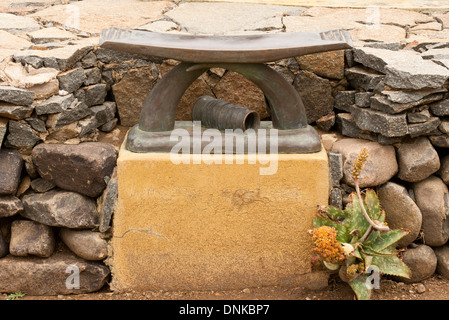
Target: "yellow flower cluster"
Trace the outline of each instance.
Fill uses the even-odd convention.
[[[363,165],[366,161],[368,157],[369,156],[368,151],[366,148],[362,148],[357,158],[354,162],[352,173],[354,179],[358,179],[360,175],[360,173],[363,167]]]
[[[353,264],[347,267],[347,272],[346,272],[348,277],[353,278],[351,277],[355,276],[359,268],[358,264]]]
[[[337,230],[334,228],[326,226],[320,226],[322,227],[315,228],[311,231],[312,237],[313,242],[315,247],[313,250],[319,254],[323,259],[324,261],[336,264],[340,263],[346,259],[343,248],[336,238],[337,234]]]

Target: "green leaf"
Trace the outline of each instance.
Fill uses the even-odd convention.
[[[366,255],[379,256],[387,256],[396,255],[396,250],[393,251],[395,252],[391,252],[391,250],[376,251],[371,248],[371,247],[364,244],[365,245],[361,246],[361,252]]]
[[[383,233],[379,234],[377,238],[372,242],[367,243],[371,248],[372,250],[380,252],[387,248],[391,246],[396,245],[397,241],[398,241],[406,235],[408,234],[408,232],[404,230],[400,229],[395,229],[397,230],[393,230]]]
[[[366,219],[364,214],[362,211],[362,205],[365,205],[364,204],[360,202],[356,194],[352,193],[351,196],[353,201],[352,202],[352,216],[351,223],[349,228],[350,230],[359,229],[360,231],[358,236],[357,239],[363,236],[363,235],[369,227],[369,223]]]
[[[410,278],[411,272],[407,265],[395,255],[389,256],[373,256],[372,264],[378,267],[380,273],[385,274],[403,277],[406,278]]]
[[[385,216],[384,212],[382,211],[378,197],[375,191],[371,189],[367,189],[365,193],[365,198],[364,200],[366,204],[368,214],[372,220],[376,220],[382,222],[384,222]]]
[[[372,290],[368,289],[366,285],[366,281],[368,277],[368,276],[364,275],[360,275],[355,279],[349,282],[349,284],[356,295],[358,300],[369,300],[371,295]]]
[[[344,219],[348,218],[348,214],[344,211],[336,207],[331,206],[327,206],[326,209],[326,211],[329,215],[332,220],[335,220]]]

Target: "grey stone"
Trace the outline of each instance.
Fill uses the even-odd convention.
[[[316,126],[321,130],[326,131],[330,131],[334,125],[336,120],[336,117],[334,112],[332,112],[316,120]]]
[[[373,90],[385,79],[385,75],[379,73],[373,70],[371,70],[362,66],[355,66],[345,70],[345,75],[349,83],[353,88],[358,89],[369,90]]]
[[[359,93],[355,93],[355,104],[356,106],[366,108],[364,107],[369,107],[371,102],[370,99],[374,94],[373,92],[357,92]]]
[[[383,146],[376,142],[366,141],[367,140],[349,138],[340,140],[334,143],[331,149],[331,151],[340,153],[343,158],[343,173],[344,171],[342,182],[351,186],[354,186],[354,180],[352,174],[353,164],[362,148],[366,148],[368,150],[369,156],[360,174],[359,183],[360,187],[369,187],[382,185],[391,179],[397,173],[398,169],[396,158],[395,150],[393,146]]]
[[[449,59],[449,48],[433,48],[435,49],[430,49],[420,54],[425,59]]]
[[[17,256],[24,256],[33,255],[41,257],[49,257],[53,253],[55,246],[55,241],[52,228],[49,226],[34,221],[24,220],[14,220],[11,225],[11,237],[9,250],[12,255]]]
[[[91,197],[99,197],[106,187],[105,177],[111,177],[116,163],[117,155],[113,146],[105,143],[87,142],[77,145],[55,144],[43,144],[39,145],[33,149],[32,154],[33,161],[36,166],[41,177],[53,183],[59,187],[66,190],[75,191]],[[76,176],[72,172],[77,172]]]
[[[5,103],[0,103],[0,117],[2,117],[15,120],[20,120],[30,116],[33,111],[34,107],[32,106],[18,106]]]
[[[410,124],[408,127],[410,137],[414,138],[419,136],[424,135],[431,133],[438,128],[441,123],[441,120],[437,117],[431,117],[427,121],[422,123]]]
[[[356,125],[352,115],[349,113],[339,113],[336,118],[336,122],[338,130],[342,135],[353,138],[358,138],[361,131],[361,129]]]
[[[31,91],[10,86],[4,86],[0,85],[0,101],[6,102],[9,103],[16,105],[20,105],[27,106],[32,104],[35,97],[35,93]]]
[[[308,71],[300,71],[296,76],[293,85],[301,97],[304,103],[308,123],[312,123],[314,122],[323,116],[328,114],[333,110],[334,100],[332,96],[332,88],[329,80],[321,78]]]
[[[279,28],[283,28],[281,20],[283,15],[294,10],[298,10],[298,7],[263,4],[227,3],[202,3],[183,3],[174,9],[167,12],[165,15],[182,27],[195,34],[219,34],[237,32],[244,30],[266,30],[267,26],[265,21],[270,21],[269,27],[273,25],[274,18]],[[197,23],[190,18],[194,15],[201,23]],[[210,14],[212,12],[219,12],[219,15]],[[235,12],[239,12],[238,16]]]
[[[443,120],[442,119],[440,126],[439,124],[438,128],[442,133],[448,134],[449,132],[449,120],[445,120],[447,119]]]
[[[115,118],[110,121],[106,123],[99,127],[100,130],[104,132],[111,132],[116,126],[118,122],[118,120],[119,119]]]
[[[343,177],[343,159],[341,154],[337,152],[330,152],[328,155],[329,160],[330,174],[331,182],[333,187],[337,187],[340,185],[340,181]]]
[[[351,114],[352,114],[355,122],[360,129],[365,130],[376,133],[379,133],[387,137],[399,137],[404,136],[408,133],[408,129],[406,117],[406,114],[402,114],[392,115],[384,113],[379,111],[373,110],[366,108],[361,108],[353,106],[351,110]]]
[[[401,144],[401,145],[397,150],[398,165],[399,165],[398,177],[402,180],[410,182],[417,182],[425,179],[434,173],[437,172],[440,167],[440,161],[437,153],[427,137],[420,137],[413,140],[407,141]]]
[[[377,110],[385,113],[392,114],[396,114],[405,111],[414,107],[415,106],[411,103],[405,103],[407,104],[400,103],[396,103],[392,102],[385,96],[376,94],[370,98],[370,105],[373,110]]]
[[[438,174],[444,182],[445,184],[449,184],[449,155],[445,155],[447,156],[442,156],[440,160],[441,166],[440,164],[440,169],[438,170]]]
[[[385,84],[393,88],[402,89],[410,89],[417,90],[429,88],[442,88],[443,86],[449,78],[449,70],[446,68],[426,60],[420,63],[414,63],[410,61],[402,61],[400,65],[386,66],[387,73],[385,80]]]
[[[48,192],[25,195],[22,200],[24,205],[24,211],[20,214],[24,217],[50,226],[74,228],[92,228],[98,226],[99,218],[94,200],[90,198],[75,192],[54,190]]]
[[[391,102],[400,103],[402,104],[407,103],[413,103],[418,102],[423,99],[431,95],[434,96],[433,101],[439,100],[443,98],[443,94],[436,94],[446,91],[441,89],[421,89],[423,90],[403,91],[405,90],[395,91],[383,91],[382,94],[386,95]],[[425,102],[421,104],[428,103],[426,100]]]
[[[85,78],[84,85],[87,86],[100,83],[101,81],[101,72],[99,68],[95,67],[94,68],[86,69],[84,69]]]
[[[26,118],[25,120],[31,127],[31,128],[40,133],[43,133],[47,132],[46,128],[45,121],[42,120],[36,117],[29,117],[31,118]]]
[[[72,104],[70,108],[59,113],[49,115],[46,124],[47,127],[56,130],[66,125],[73,123],[86,117],[92,114],[86,103],[75,100]]]
[[[149,31],[152,32],[166,32],[174,30],[178,30],[178,28],[179,28],[177,24],[171,21],[156,21],[154,22],[148,23],[144,25],[140,26],[134,29]]]
[[[86,260],[93,261],[103,260],[107,257],[108,253],[108,244],[106,240],[102,238],[100,232],[96,232],[89,230],[74,230],[66,228],[62,228],[59,233],[61,240],[66,244],[68,248],[78,256]]]
[[[93,49],[93,45],[86,45],[80,44],[78,45],[69,45],[54,49],[48,50],[27,50],[19,51],[14,54],[14,60],[23,64],[28,64],[33,63],[33,66],[39,67],[43,66],[60,70],[64,72],[65,71],[75,68],[76,63],[82,59],[85,55],[85,54]]]
[[[435,254],[437,258],[437,264],[436,273],[442,276],[447,279],[449,279],[449,245],[446,245],[442,246],[433,248]]]
[[[9,253],[8,244],[4,238],[3,234],[4,233],[0,232],[0,258],[6,257],[5,256]]]
[[[24,208],[22,203],[20,199],[15,196],[11,195],[7,195],[5,196],[0,196],[0,218],[10,217],[15,215],[23,211]]]
[[[116,203],[118,196],[117,171],[117,169],[115,168],[112,175],[110,180],[108,181],[107,186],[103,193],[97,200],[97,209],[99,213],[100,217],[100,221],[99,232],[106,232],[109,228],[113,213],[114,213]]]
[[[106,84],[94,84],[80,89],[82,92],[82,98],[85,104],[89,107],[96,105],[99,105],[104,103],[107,93],[106,87],[107,88]]]
[[[438,177],[434,176],[431,176],[424,180],[413,184],[413,190],[417,204],[421,211],[422,215],[422,223],[423,243],[430,246],[443,246],[449,239],[449,221],[448,217],[449,213],[449,206],[448,189],[445,183]]]
[[[89,51],[81,60],[81,63],[83,68],[89,68],[94,67],[97,63],[97,58],[94,52],[93,51]]]
[[[37,115],[52,114],[59,113],[64,111],[70,108],[75,99],[74,94],[64,95],[65,96],[55,95],[48,99],[37,104],[35,108]]]
[[[0,259],[0,292],[8,293],[21,291],[28,295],[49,296],[55,296],[61,294],[80,294],[98,291],[106,284],[110,271],[105,265],[99,262],[89,261],[76,257],[74,254],[67,252],[57,252],[48,258],[32,257],[15,257],[11,255],[4,258]],[[79,288],[75,281],[70,282],[70,276],[79,273]],[[31,275],[33,275],[33,281],[29,281]]]
[[[412,112],[408,112],[407,115],[407,119],[408,123],[423,123],[429,120],[431,116],[430,112],[428,107],[425,107],[425,108],[417,110],[412,110]]]
[[[126,61],[135,60],[141,60],[152,61],[157,63],[161,63],[163,59],[147,55],[142,55],[124,52],[101,48],[96,48],[94,52],[98,60],[106,64],[115,63],[122,63]]]
[[[97,105],[90,108],[91,112],[93,115],[97,120],[99,125],[102,125],[114,119],[116,111],[116,104],[117,103],[108,101],[109,102],[105,102],[101,105]]]
[[[337,188],[332,188],[330,195],[330,205],[341,209],[343,208],[343,202],[342,191],[340,188],[336,187]]]
[[[2,148],[0,151],[0,163],[2,164],[0,167],[0,195],[11,195],[15,194],[20,181],[20,178],[23,166],[23,160],[21,156],[18,151],[14,149]]]
[[[9,146],[17,148],[28,147],[33,147],[37,142],[41,140],[40,136],[32,130],[31,126],[11,120],[8,125],[9,133],[6,138],[6,141]]]
[[[38,193],[43,193],[49,191],[55,187],[55,184],[42,178],[39,178],[31,180],[31,185],[30,185],[33,190],[34,191]]]
[[[432,136],[428,136],[428,137],[432,144],[433,145],[436,147],[443,148],[449,148],[449,136],[447,135],[430,135]]]
[[[388,137],[386,137],[380,134],[377,137],[377,142],[383,145],[393,145],[401,142],[402,140],[402,138],[398,138],[392,137],[394,138]]]
[[[448,116],[449,114],[449,99],[447,99],[430,105],[430,112],[436,116]]]
[[[415,283],[420,282],[430,277],[434,274],[437,267],[437,258],[432,248],[426,245],[421,244],[415,247],[411,247],[404,251],[403,256],[403,262],[407,265],[411,272],[411,276],[410,279],[398,277],[399,280],[406,283]]]
[[[421,105],[427,104],[443,99],[443,94],[436,93],[438,94],[431,94],[424,97],[416,101],[404,103],[400,103],[391,101],[387,96],[378,94],[374,95],[370,100],[372,109],[384,112],[391,114],[399,113]]]
[[[403,45],[399,42],[388,43],[382,42],[369,42],[364,44],[364,47],[368,47],[372,48],[383,49],[394,51],[398,51],[398,50],[402,49]]]
[[[29,17],[21,16],[8,13],[0,13],[0,30],[4,30],[8,32],[13,34],[29,32],[41,29],[41,27],[33,18]]]
[[[71,93],[75,91],[80,88],[82,84],[86,81],[86,76],[83,68],[78,68],[74,69],[58,74],[57,78],[59,81],[59,86],[60,90],[64,90],[69,93]]]
[[[78,135],[79,138],[81,138],[97,129],[100,125],[97,120],[95,116],[91,115],[84,118],[77,123],[77,129],[80,129],[80,133]]]
[[[421,56],[413,52],[404,50],[398,51],[363,47],[354,49],[354,60],[366,66],[382,73],[386,74],[385,80],[385,84],[397,89],[411,89],[416,90],[430,88],[442,88],[449,77],[449,70],[428,60],[424,60]]]
[[[408,234],[398,241],[397,246],[401,248],[405,248],[416,239],[419,235],[422,223],[422,215],[420,209],[409,195],[408,190],[403,186],[392,182],[388,182],[377,189],[377,193],[382,207],[385,211],[387,224],[392,229],[404,229],[409,231]]]
[[[355,104],[355,97],[356,91],[339,91],[335,96],[335,102],[334,107],[341,110],[348,112],[350,112],[350,107]]]
[[[1,148],[3,143],[4,137],[5,137],[8,125],[8,120],[0,117],[0,150]]]

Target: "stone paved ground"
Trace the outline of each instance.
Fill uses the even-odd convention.
[[[93,0],[76,1],[58,0],[40,0],[29,2],[6,0],[0,0],[0,60],[19,51],[29,49],[51,49],[74,44],[98,43],[98,36],[102,29],[111,27],[134,28],[159,32],[182,32],[194,34],[207,34],[270,33],[324,30],[340,28],[350,30],[357,46],[367,42],[380,42],[411,44],[424,41],[443,42],[449,39],[449,4],[444,10],[442,1],[407,1],[413,8],[415,3],[426,3],[435,9],[410,10],[373,7],[363,8],[331,8],[320,6],[310,6],[309,2],[295,1],[295,4],[302,3],[308,6],[283,6],[271,4],[184,2],[157,1]],[[332,1],[316,1],[317,4],[333,5]],[[357,6],[353,1],[344,4]]]

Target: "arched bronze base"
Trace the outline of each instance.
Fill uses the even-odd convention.
[[[228,63],[218,64],[196,64],[181,62],[163,77],[146,97],[139,122],[128,134],[126,148],[134,152],[169,152],[176,143],[170,140],[170,136],[175,127],[175,117],[179,100],[190,85],[194,81],[203,73],[214,66],[237,72],[243,75],[256,84],[263,92],[269,104],[272,121],[264,123],[264,129],[277,129],[278,153],[309,153],[321,151],[321,143],[318,135],[312,127],[308,126],[304,107],[298,92],[279,73],[264,64],[259,63],[249,64]],[[189,130],[193,127],[192,123],[180,121],[177,127]]]

